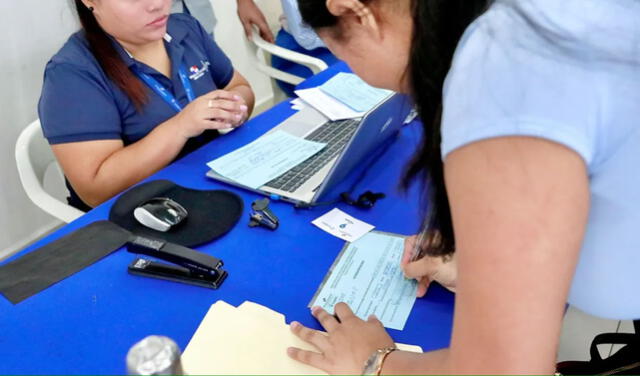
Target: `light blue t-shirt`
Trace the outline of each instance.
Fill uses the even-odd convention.
[[[442,157],[464,145],[483,139],[515,135],[539,137],[559,143],[573,150],[583,158],[588,169],[591,196],[589,220],[583,246],[569,296],[569,303],[593,315],[621,319],[640,319],[640,0],[499,0],[467,30],[460,43],[444,88],[444,108],[442,128]]]
[[[291,34],[299,45],[303,47],[307,50],[312,50],[323,47],[327,47],[314,30],[303,22],[298,6],[298,0],[281,0],[281,3],[286,21],[284,26],[285,30]]]

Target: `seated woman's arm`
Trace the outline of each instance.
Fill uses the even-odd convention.
[[[246,79],[236,71],[229,83],[223,90],[217,90],[201,96],[184,108],[184,110],[158,126],[146,136],[133,144],[125,146],[122,140],[100,140],[64,143],[52,145],[52,149],[66,176],[76,192],[84,202],[93,207],[105,201],[134,184],[146,178],[169,164],[180,152],[189,138],[197,136],[207,129],[223,129],[239,126],[249,115],[254,103],[254,95]]]

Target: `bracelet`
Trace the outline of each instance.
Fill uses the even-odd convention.
[[[397,350],[396,346],[392,348],[389,348],[388,351],[385,351],[382,356],[377,369],[376,372],[376,376],[380,376],[383,368],[384,363],[387,358],[393,351]]]
[[[380,348],[373,352],[364,364],[362,375],[372,375],[379,376],[382,370],[382,366],[386,358],[389,354],[397,349],[395,345],[390,347]]]

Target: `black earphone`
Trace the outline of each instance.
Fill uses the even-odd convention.
[[[369,209],[375,206],[377,201],[386,197],[385,193],[375,193],[371,191],[367,191],[359,196],[356,200],[353,199],[349,193],[350,192],[345,192],[340,195],[342,201],[350,205],[361,208]]]

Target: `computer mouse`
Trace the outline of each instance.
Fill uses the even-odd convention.
[[[139,223],[154,230],[162,232],[166,232],[181,222],[187,217],[188,213],[186,209],[172,199],[164,197],[155,197],[139,205],[134,211],[134,216]]]

